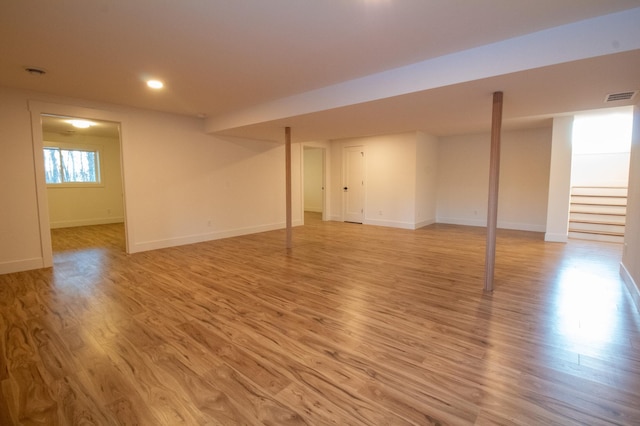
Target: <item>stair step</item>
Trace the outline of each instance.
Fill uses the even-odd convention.
[[[570,231],[568,236],[571,238],[578,239],[596,241],[618,243],[624,243],[624,237],[619,235],[599,234],[587,233]]]
[[[626,215],[626,206],[610,206],[581,204],[575,203],[571,203],[570,208],[570,213],[602,214],[613,215]]]
[[[593,230],[583,230],[579,229],[569,228],[569,232],[581,233],[585,234],[602,235],[617,236],[624,237],[624,233],[616,232],[605,231]]]
[[[621,226],[624,227],[625,225],[625,221],[614,221],[600,220],[578,219],[570,219],[570,223],[590,224],[595,225]]]
[[[602,205],[623,206],[627,206],[627,197],[613,196],[573,195],[571,197],[571,204],[596,205]]]
[[[569,230],[569,237],[579,239],[623,243],[624,237],[626,217],[627,187],[572,187],[571,194]]]
[[[627,187],[572,187],[571,194],[574,195],[599,196],[620,196],[627,197]]]
[[[582,222],[570,221],[569,226],[571,231],[579,232],[583,232],[603,234],[607,234],[624,235],[625,229],[625,225],[587,222]]]
[[[624,215],[601,214],[597,213],[581,213],[571,212],[569,219],[572,222],[581,222],[598,223],[618,225],[625,225],[626,221],[626,216]]]

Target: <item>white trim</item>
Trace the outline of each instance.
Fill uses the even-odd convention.
[[[622,278],[637,309],[638,313],[640,313],[640,288],[631,275],[623,263],[621,261],[620,266],[620,274]]]
[[[319,213],[323,213],[323,209],[320,207],[308,207],[303,209],[305,210],[303,211],[310,212]]]
[[[367,219],[365,218],[363,222],[364,225],[370,225],[388,227],[399,228],[404,229],[408,229],[412,230],[415,229],[415,225],[413,223],[407,222],[394,221],[386,220],[381,220]]]
[[[41,121],[41,116],[43,112],[39,103],[29,101],[29,109],[31,113],[32,141],[36,188],[36,195],[40,240],[41,259],[42,263],[40,267],[53,267],[53,254],[49,218],[48,198],[43,157],[44,142]]]
[[[252,227],[240,228],[224,231],[214,232],[203,234],[199,234],[181,237],[143,242],[134,244],[131,248],[130,253],[134,253],[185,245],[199,243],[221,239],[241,236],[276,230],[285,229],[287,225],[282,222],[271,224],[263,225]],[[299,226],[303,225],[303,220],[294,220],[291,226]],[[283,249],[285,245],[283,240]]]
[[[545,236],[544,240],[548,242],[552,242],[567,243],[568,241],[568,235],[566,234],[552,233],[547,232],[546,234],[545,232]]]
[[[397,221],[389,220],[367,219],[365,218],[362,224],[365,225],[388,227],[403,229],[415,230],[420,228],[426,226],[436,223],[435,219],[430,219],[426,220],[416,223]],[[330,220],[339,221],[343,219],[337,216],[332,216]]]
[[[524,231],[539,232],[545,232],[546,228],[544,225],[530,224],[526,223],[510,222],[498,221],[497,228],[502,229],[520,230]]]
[[[117,217],[115,216],[113,217],[96,218],[88,219],[73,220],[50,222],[51,229],[55,229],[73,227],[84,226],[99,225],[119,223],[123,223],[125,218],[121,216]]]
[[[468,226],[482,227],[486,227],[486,220],[477,219],[455,218],[437,218],[437,223],[448,224]]]
[[[46,267],[43,262],[43,258],[33,258],[31,259],[26,259],[14,261],[0,263],[0,275],[25,271]]]
[[[128,254],[131,242],[135,241],[133,229],[127,224],[131,222],[127,211],[127,180],[125,174],[125,152],[127,148],[125,141],[125,131],[127,119],[125,114],[106,110],[90,108],[79,106],[51,103],[33,100],[28,100],[28,107],[31,114],[32,136],[37,199],[40,230],[40,239],[43,267],[53,266],[53,255],[50,231],[51,227],[49,215],[47,187],[44,172],[44,163],[41,159],[44,141],[41,123],[41,114],[48,114],[109,121],[119,123],[120,127],[120,153],[124,215],[125,229],[125,249]]]
[[[535,232],[545,232],[545,225],[540,225],[523,223],[513,222],[498,221],[497,226],[498,229],[505,229],[526,231]],[[441,217],[437,219],[436,223],[451,224],[469,226],[484,227],[488,226],[485,219],[448,218],[443,218]]]
[[[417,229],[436,223],[436,219],[434,218],[425,220],[415,223],[413,229]]]

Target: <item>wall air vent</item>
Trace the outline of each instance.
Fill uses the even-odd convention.
[[[605,97],[605,102],[613,102],[617,101],[630,100],[634,98],[634,97],[637,93],[637,91],[626,91],[628,92],[623,92],[608,94],[606,98]]]

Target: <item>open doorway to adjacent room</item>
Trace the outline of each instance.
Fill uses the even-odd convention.
[[[41,114],[42,139],[48,218],[52,236],[52,250],[55,257],[64,252],[76,252],[80,250],[96,251],[108,246],[126,252],[125,222],[121,153],[120,124],[115,122],[77,117]]]
[[[571,199],[570,208],[569,237],[583,239],[620,243],[624,241],[631,140],[633,112],[631,106],[598,113],[576,115],[574,119],[572,143]]]
[[[325,172],[326,152],[325,148],[304,146],[303,151],[303,202],[305,223],[314,220],[326,220],[326,208],[325,189],[326,185]]]

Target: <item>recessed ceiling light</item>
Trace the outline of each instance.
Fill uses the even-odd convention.
[[[147,82],[147,86],[154,89],[160,89],[164,87],[164,83],[162,81],[158,80],[148,80]]]
[[[67,122],[77,128],[82,128],[80,129],[88,128],[92,126],[96,125],[96,123],[86,120],[72,119],[74,120],[67,120]]]

